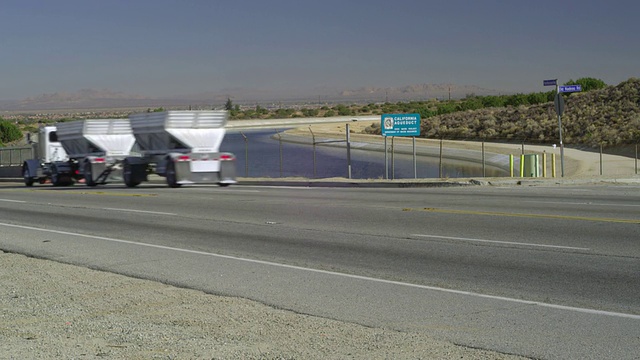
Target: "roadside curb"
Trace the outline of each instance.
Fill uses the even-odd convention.
[[[436,187],[454,187],[482,185],[478,182],[474,181],[422,181],[418,182],[398,181],[364,181],[360,182],[354,181],[319,181],[297,180],[239,180],[237,186],[261,186],[318,187],[367,188],[413,188]]]
[[[353,179],[325,179],[249,178],[238,178],[238,183],[232,186],[270,186],[293,187],[305,187],[372,188],[431,188],[477,186],[491,186],[495,187],[506,186],[540,186],[601,184],[640,185],[640,176],[631,178],[478,178],[445,180],[439,179],[401,179],[391,180]],[[16,183],[23,184],[23,178],[0,178],[0,183]],[[150,179],[149,184],[164,184],[164,179]]]

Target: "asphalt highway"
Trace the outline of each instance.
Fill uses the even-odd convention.
[[[211,293],[248,298],[284,309],[372,326],[423,332],[460,344],[538,358],[604,358],[635,359],[640,345],[640,190],[638,185],[582,185],[578,186],[403,188],[328,188],[245,186],[195,186],[172,189],[148,184],[131,190],[120,186],[53,188],[46,185],[27,189],[19,184],[0,184],[0,249],[207,291]]]

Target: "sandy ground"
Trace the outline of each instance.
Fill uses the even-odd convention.
[[[508,359],[521,358],[516,356],[463,347],[430,338],[428,334],[398,332],[387,329],[378,329],[280,310],[244,299],[221,297],[162,284],[19,255],[0,252],[0,359],[78,359],[97,358],[120,359]],[[566,150],[566,173],[574,177],[598,176],[600,167],[599,154]],[[634,176],[634,159],[605,156],[606,170],[615,176]],[[315,136],[344,136],[346,123],[312,125]],[[350,122],[353,141],[380,141],[380,137],[359,134],[370,122]],[[502,154],[519,153],[522,147],[512,145],[486,144],[486,151]],[[479,149],[479,144],[446,142],[446,147]],[[422,144],[439,147],[439,141],[419,140]],[[291,133],[308,134],[310,129],[306,126]],[[550,149],[527,146],[527,151],[545,151]]]

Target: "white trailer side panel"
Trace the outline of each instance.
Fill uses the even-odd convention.
[[[82,157],[92,154],[97,154],[109,156],[120,156],[129,154],[135,142],[135,139],[128,119],[88,119],[59,123],[57,126],[57,132],[58,138],[71,157]]]

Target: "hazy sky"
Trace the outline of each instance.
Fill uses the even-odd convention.
[[[75,92],[81,89],[105,89],[153,97],[180,95],[234,88],[273,89],[308,89],[318,87],[355,88],[365,86],[398,86],[427,83],[449,83],[478,86],[508,92],[545,91],[542,80],[557,78],[562,82],[581,77],[596,77],[612,85],[640,75],[640,1],[592,0],[314,0],[0,0],[0,100],[17,99],[53,92]]]

